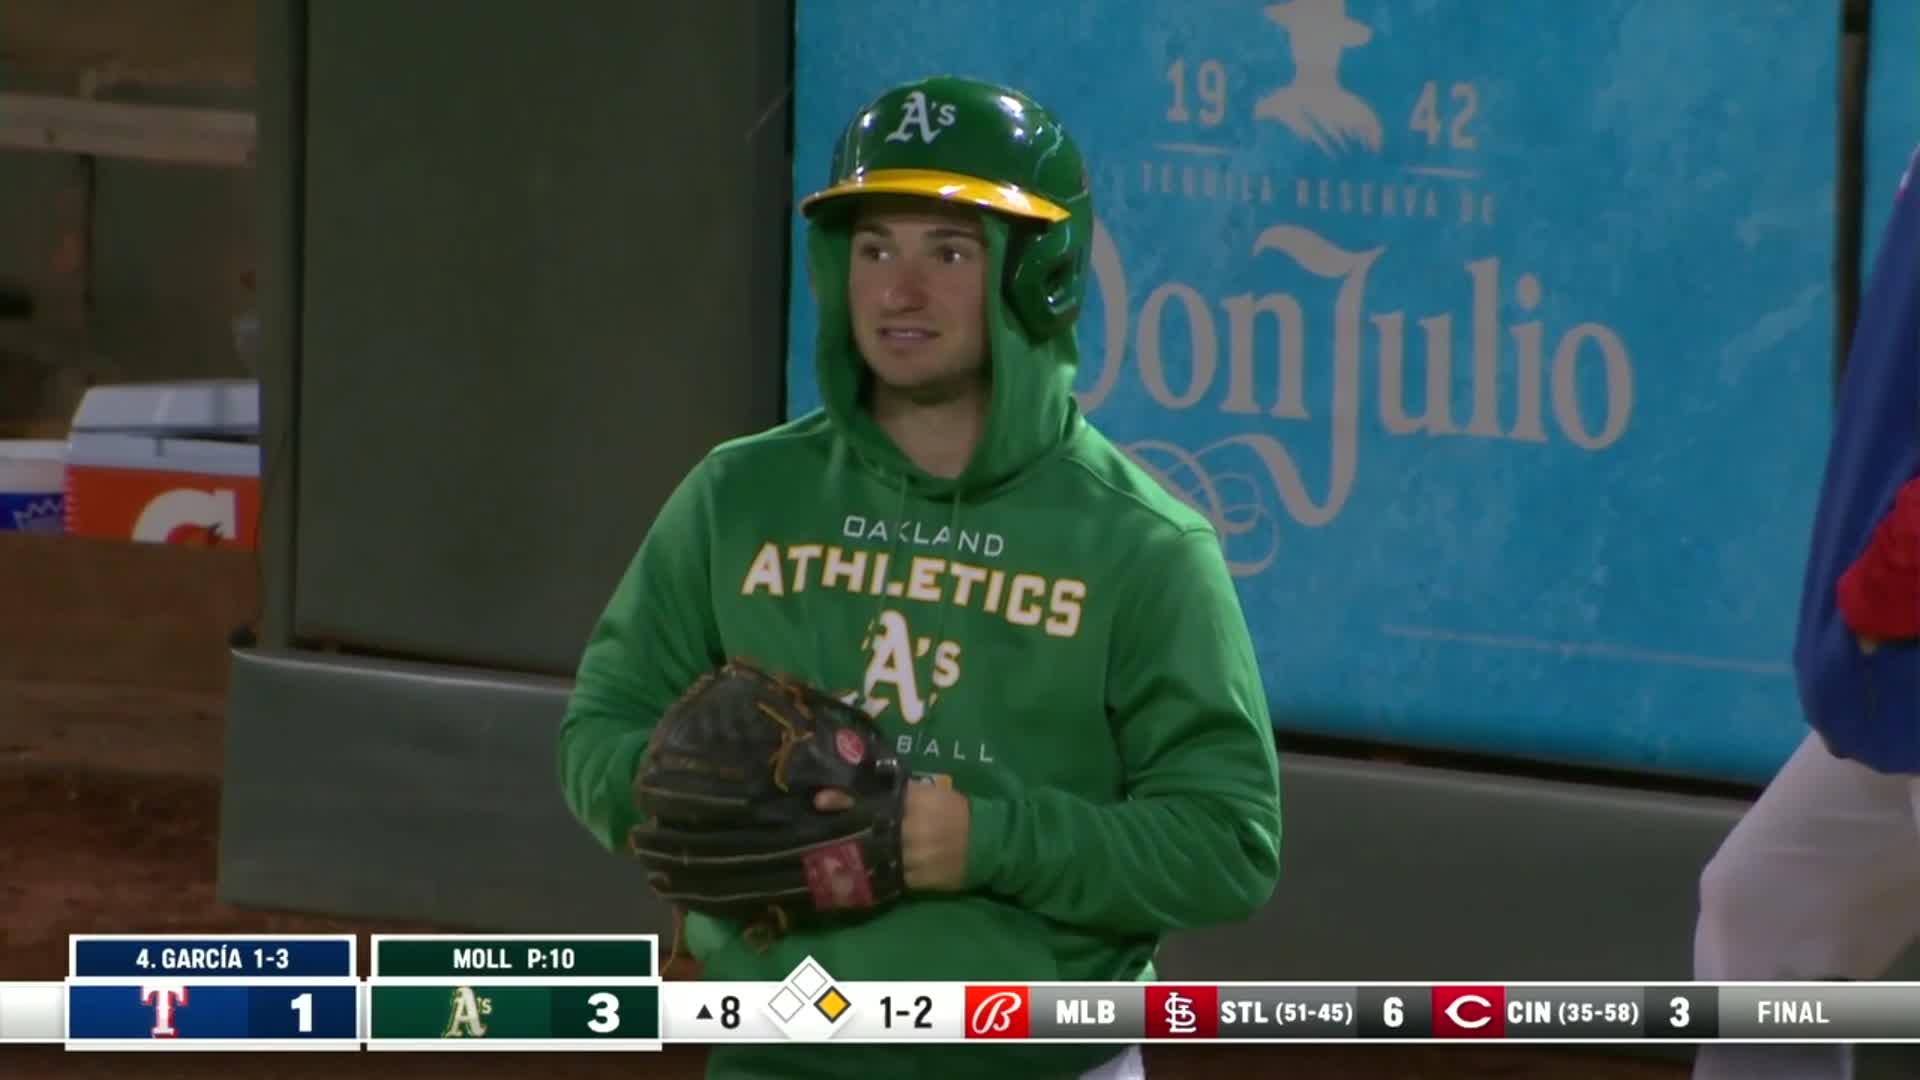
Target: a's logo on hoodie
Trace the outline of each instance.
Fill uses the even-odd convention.
[[[921,726],[932,712],[941,691],[952,688],[961,678],[962,649],[959,643],[915,636],[904,613],[890,609],[880,612],[860,648],[869,655],[861,690],[847,693],[844,700],[879,720],[892,707],[911,729]],[[951,774],[936,771],[935,763],[946,761],[995,765],[995,754],[987,741],[953,735],[945,737],[930,733],[905,732],[897,735],[896,754],[913,760],[916,775],[935,783],[951,784]],[[915,659],[932,655],[930,674],[924,680]]]
[[[877,718],[890,705],[897,705],[905,722],[911,726],[921,723],[940,690],[952,687],[960,677],[960,645],[952,641],[931,642],[927,637],[915,638],[904,615],[897,611],[887,610],[880,613],[871,632],[861,646],[870,656],[863,681],[863,699],[859,705]],[[932,651],[932,690],[924,693],[915,663],[916,658]]]

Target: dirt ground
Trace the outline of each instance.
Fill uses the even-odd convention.
[[[338,919],[318,915],[234,910],[215,901],[223,710],[217,695],[0,682],[0,904],[0,980],[59,980],[66,974],[68,933],[287,932],[426,932],[436,928]],[[227,1075],[294,1080],[407,1074],[480,1080],[514,1074],[582,1078],[700,1078],[703,1055],[698,1048],[675,1047],[640,1064],[624,1055],[217,1053],[68,1053],[56,1047],[0,1047],[0,1076],[175,1078]],[[1467,1077],[1482,1080],[1676,1080],[1686,1074],[1679,1066],[1589,1055],[1539,1052],[1534,1048],[1152,1046],[1146,1054],[1154,1080],[1272,1075],[1297,1080],[1435,1080]]]

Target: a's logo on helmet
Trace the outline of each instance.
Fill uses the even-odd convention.
[[[908,142],[917,136],[924,143],[930,143],[956,120],[955,106],[949,103],[930,102],[923,91],[916,90],[909,94],[902,105],[899,121],[894,131],[885,137],[886,142]]]

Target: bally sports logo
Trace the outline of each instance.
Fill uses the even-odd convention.
[[[966,1037],[971,1038],[994,1039],[1027,1039],[1032,1025],[1029,992],[1026,986],[985,986],[967,985],[965,993],[965,1004],[967,1016]]]

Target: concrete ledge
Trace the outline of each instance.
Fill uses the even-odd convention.
[[[1687,980],[1698,873],[1747,804],[1743,803],[1399,765],[1294,756],[1283,758],[1284,829],[1282,886],[1270,904],[1248,925],[1185,935],[1168,947],[1167,968],[1215,979],[1388,980]]]
[[[309,654],[244,652],[234,655],[220,862],[220,898],[233,904],[503,930],[668,933],[667,916],[633,865],[600,849],[577,827],[559,799],[553,768],[553,738],[568,688],[564,681]],[[1689,978],[1697,874],[1746,805],[1741,802],[1299,755],[1284,758],[1286,839],[1284,882],[1269,906],[1247,924],[1174,937],[1161,957],[1166,977],[1199,981],[1683,981]],[[1891,1061],[1911,1076],[1914,1054],[1881,1047],[1864,1056]],[[1626,1047],[1634,1057],[1685,1058],[1685,1049]],[[1894,977],[1916,979],[1911,961]]]
[[[560,798],[554,768],[554,734],[565,699],[565,683],[430,666],[360,661],[313,654],[240,651],[234,654],[221,817],[219,896],[236,905],[487,928],[538,931],[650,932],[666,924],[666,911],[652,897],[637,866],[603,850],[574,822]]]
[[[609,931],[650,928],[664,919],[634,867],[596,846],[559,801],[552,743],[567,693],[567,681],[308,653],[240,651],[234,654],[227,740],[221,871],[223,900],[379,917],[468,921],[478,925]],[[1274,901],[1249,924],[1180,936],[1166,951],[1168,973],[1216,979],[1686,979],[1697,874],[1745,804],[1296,754],[1285,758],[1286,873]]]

